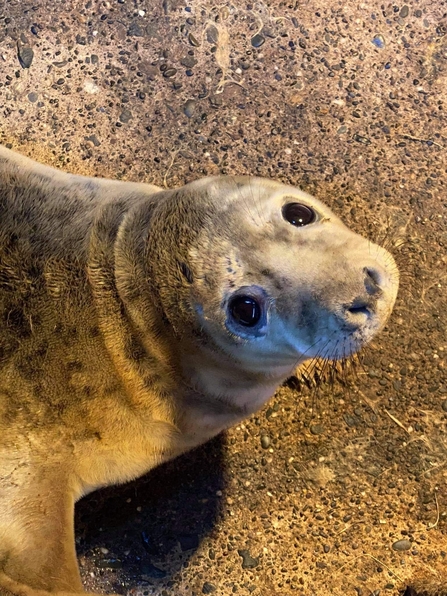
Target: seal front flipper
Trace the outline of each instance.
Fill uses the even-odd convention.
[[[61,471],[62,466],[36,467],[31,464],[12,465],[7,456],[0,454],[0,475],[1,479],[0,502],[0,596],[45,596],[50,593],[54,596],[84,593],[76,559],[74,536],[74,494],[70,487],[69,480]]]

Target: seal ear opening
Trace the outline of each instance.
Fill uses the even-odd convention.
[[[178,262],[178,265],[181,273],[188,283],[191,284],[194,282],[194,278],[192,273],[190,269],[186,263],[182,262]]]

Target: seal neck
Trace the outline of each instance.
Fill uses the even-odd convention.
[[[135,196],[128,200],[111,202],[102,207],[92,227],[89,247],[88,274],[92,289],[99,325],[106,348],[128,396],[134,408],[143,408],[146,415],[154,413],[159,419],[172,420],[172,405],[170,400],[172,372],[170,365],[172,352],[169,340],[169,333],[162,332],[163,319],[159,315],[155,301],[150,301],[151,290],[138,253],[145,240],[153,206],[150,195]],[[141,217],[139,228],[135,228],[134,213],[137,206]],[[141,286],[145,284],[149,286],[143,292]]]

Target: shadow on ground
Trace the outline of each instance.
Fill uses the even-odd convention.
[[[101,490],[87,496],[78,503],[76,510],[76,522],[77,548],[82,564],[93,559],[95,566],[95,572],[113,577],[113,572],[119,569],[128,581],[135,580],[143,586],[146,582],[155,585],[162,579],[164,584],[183,568],[200,545],[201,538],[211,532],[220,516],[221,495],[225,485],[224,438],[220,436],[205,445],[154,470],[142,478],[125,485]],[[121,582],[117,582],[112,589],[119,590]],[[169,555],[169,566],[165,561]]]

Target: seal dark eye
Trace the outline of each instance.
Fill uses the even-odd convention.
[[[282,209],[282,214],[285,220],[297,227],[305,226],[313,223],[316,219],[316,215],[315,211],[306,205],[298,203],[289,203],[284,205]]]
[[[253,297],[240,295],[235,297],[230,301],[229,308],[232,318],[239,324],[248,327],[253,327],[258,323],[261,317],[261,308],[258,302]]]

